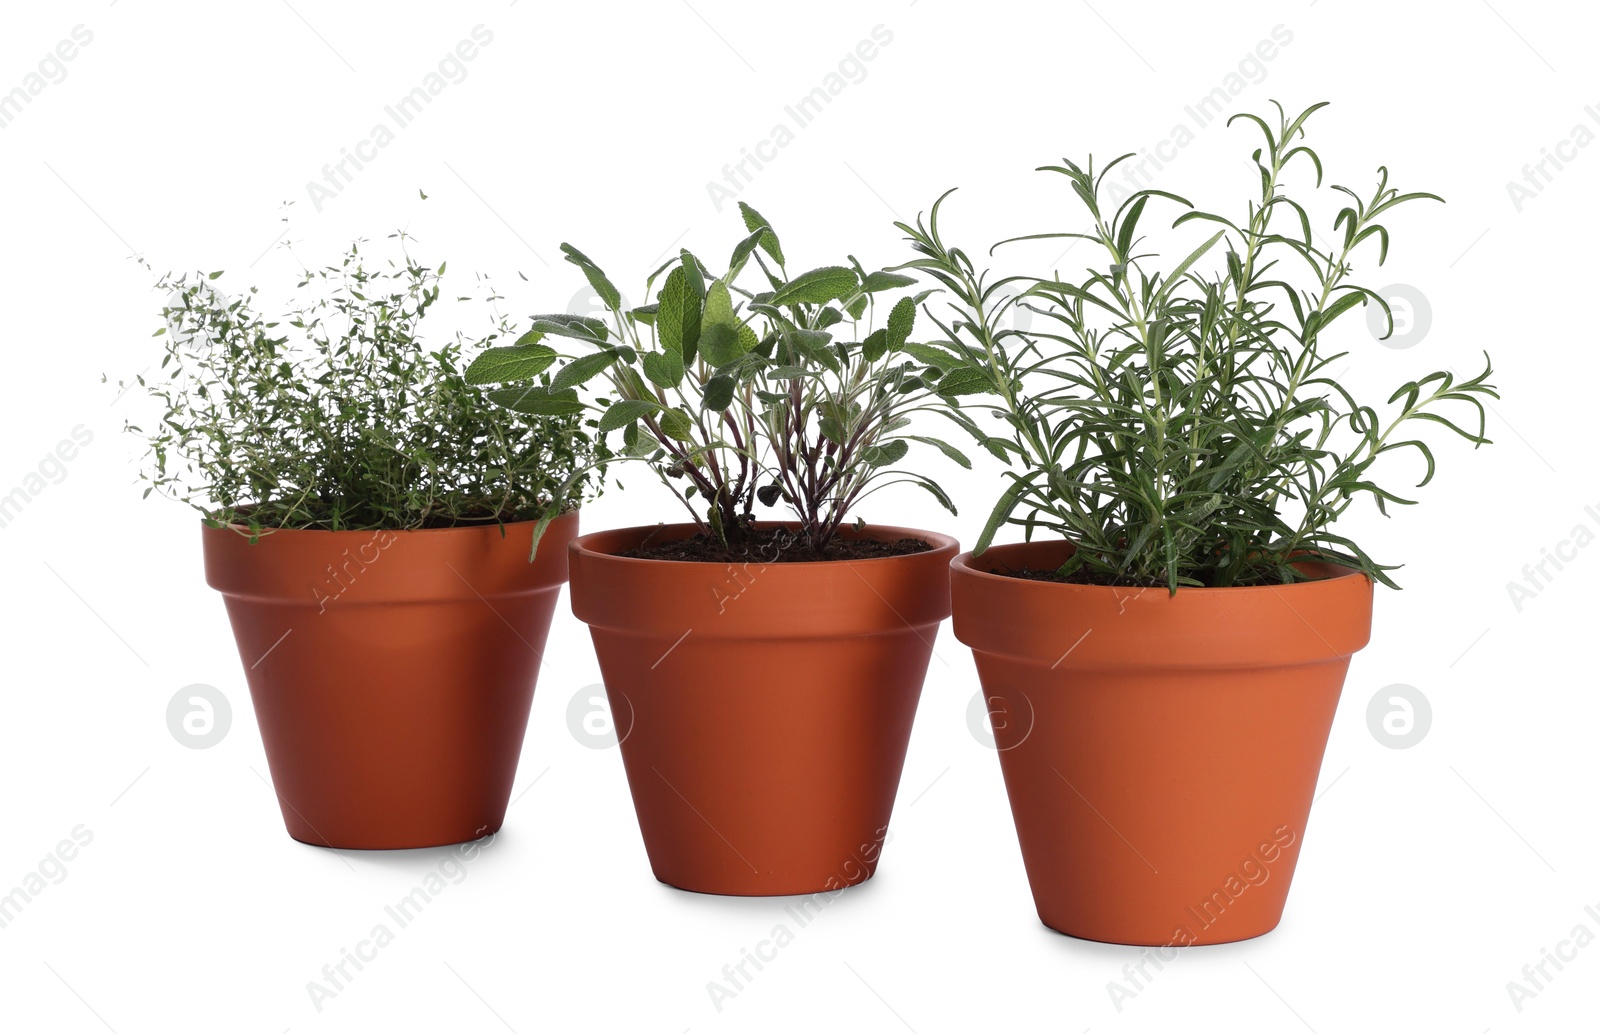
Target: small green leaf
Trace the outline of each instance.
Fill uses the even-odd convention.
[[[734,378],[724,375],[711,377],[704,385],[702,396],[702,404],[705,409],[717,412],[724,412],[732,403],[736,386]]]
[[[890,465],[897,462],[906,455],[908,448],[907,442],[903,439],[894,439],[888,442],[872,446],[863,451],[862,458],[867,465],[874,468]]]
[[[659,420],[659,425],[663,433],[676,440],[689,441],[693,439],[693,423],[690,417],[681,409],[671,409],[663,413]]]
[[[899,350],[905,345],[914,324],[916,312],[916,305],[910,297],[903,297],[894,306],[887,321],[888,345],[890,350]]]
[[[727,286],[721,279],[713,282],[707,292],[699,345],[704,360],[713,367],[722,367],[738,359],[745,351],[746,340],[751,347],[755,342],[753,331],[748,339],[741,340],[740,325],[732,310],[731,297]]]
[[[618,358],[616,351],[609,350],[579,357],[570,361],[560,369],[552,379],[551,390],[556,391],[575,387],[582,384],[611,366]]]
[[[796,277],[775,292],[771,300],[773,305],[810,304],[822,304],[847,297],[858,288],[859,282],[855,270],[841,266],[828,266],[809,271]]]
[[[656,326],[658,339],[663,348],[681,354],[686,320],[688,289],[685,283],[686,275],[682,266],[678,266],[669,273],[658,296],[658,308]]]
[[[917,435],[907,436],[916,441],[931,445],[939,449],[944,455],[964,468],[971,469],[971,461],[967,456],[943,440],[937,438]]]
[[[916,278],[902,274],[885,271],[876,271],[867,275],[862,282],[862,290],[867,293],[872,293],[902,287],[911,286],[917,283]]]
[[[562,416],[580,413],[586,406],[579,400],[575,391],[570,390],[554,393],[542,386],[494,389],[486,394],[493,403],[524,414],[544,416]]]
[[[609,335],[609,329],[603,321],[590,317],[565,314],[544,314],[534,316],[532,325],[533,331],[572,338],[596,344],[603,344]]]
[[[554,350],[543,344],[489,348],[474,359],[465,372],[466,383],[477,385],[503,383],[532,379],[556,362],[558,356]]]
[[[738,204],[748,232],[763,228],[768,231],[760,240],[760,247],[781,266],[785,261],[778,238],[768,222],[760,213],[741,200]]]
[[[888,350],[888,333],[883,327],[870,333],[863,341],[861,348],[864,359],[869,363],[876,363]]]
[[[681,357],[675,352],[664,352],[660,353],[646,353],[640,359],[646,377],[659,387],[669,389],[677,387],[685,375],[685,368]]]
[[[907,342],[901,346],[901,351],[923,363],[943,371],[969,365],[966,360],[946,350],[933,345]]]
[[[994,390],[994,382],[988,370],[971,367],[953,369],[942,376],[935,390],[940,395],[948,397],[989,392]]]
[[[636,421],[642,416],[660,410],[661,406],[653,401],[645,400],[621,400],[608,407],[599,422],[598,428],[602,433],[631,425],[636,426]]]
[[[619,310],[621,299],[620,293],[599,268],[579,250],[567,243],[562,243],[560,247],[567,260],[580,268],[597,294],[608,308],[614,311]]]

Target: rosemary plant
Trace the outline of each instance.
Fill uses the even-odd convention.
[[[1386,260],[1391,238],[1384,221],[1401,205],[1439,197],[1394,189],[1383,167],[1369,196],[1341,186],[1331,245],[1314,233],[1307,209],[1283,185],[1291,164],[1323,180],[1322,159],[1304,142],[1306,121],[1321,103],[1291,118],[1275,102],[1276,118],[1234,115],[1259,129],[1264,143],[1253,153],[1260,180],[1241,221],[1194,209],[1186,199],[1159,189],[1139,190],[1111,209],[1103,190],[1105,176],[1129,154],[1099,169],[1067,162],[1039,170],[1063,177],[1089,218],[1087,231],[1032,234],[1011,240],[1074,238],[1094,245],[1101,256],[1079,281],[1054,276],[993,278],[939,235],[939,203],[914,226],[900,223],[918,257],[905,265],[936,277],[952,295],[952,314],[936,321],[949,341],[937,390],[975,438],[1006,465],[1007,484],[974,549],[980,554],[1007,523],[1064,536],[1077,547],[1055,578],[1103,584],[1225,587],[1285,583],[1309,577],[1295,563],[1318,559],[1354,568],[1391,587],[1390,569],[1333,527],[1358,497],[1368,496],[1379,508],[1412,502],[1376,481],[1378,461],[1392,453],[1411,452],[1425,465],[1419,488],[1435,475],[1434,453],[1417,433],[1425,424],[1439,424],[1476,445],[1486,444],[1483,399],[1497,397],[1486,355],[1483,373],[1464,379],[1445,369],[1398,386],[1382,408],[1359,402],[1331,372],[1345,354],[1323,346],[1330,326],[1357,306],[1377,304],[1394,327],[1384,298],[1351,279],[1358,250]],[[1218,229],[1163,272],[1138,231],[1151,204],[1179,206],[1173,228],[1193,223]],[[1038,316],[1027,333],[1001,328],[1011,305],[1024,305]],[[994,414],[1003,430],[987,434],[971,412]],[[1475,417],[1467,427],[1451,410]]]
[[[146,441],[145,496],[155,491],[191,504],[211,523],[261,529],[400,530],[550,518],[579,503],[603,454],[573,416],[529,416],[492,405],[460,369],[463,349],[477,350],[515,333],[503,316],[495,316],[488,334],[469,342],[459,332],[434,351],[424,344],[422,324],[440,297],[444,265],[433,268],[408,255],[405,235],[395,234],[402,255],[370,265],[358,240],[337,264],[303,271],[298,284],[301,296],[282,320],[267,319],[257,308],[256,289],[233,301],[215,289],[219,273],[162,275],[155,286],[169,299],[162,310],[165,350],[159,373],[137,378],[162,411],[149,433],[130,421],[128,429]],[[499,298],[481,281],[482,300],[493,308]]]
[[[506,384],[489,397],[529,413],[593,411],[599,432],[621,432],[621,455],[645,461],[685,504],[699,528],[736,552],[747,537],[758,504],[788,508],[800,526],[797,538],[813,553],[823,553],[862,499],[896,481],[918,484],[955,512],[944,490],[922,474],[895,468],[913,441],[931,445],[964,466],[968,459],[943,440],[904,432],[912,412],[933,403],[922,347],[908,341],[923,294],[903,295],[891,304],[883,296],[915,285],[915,278],[887,271],[867,272],[856,259],[790,276],[778,236],[764,217],[741,202],[747,234],[734,248],[725,272],[713,276],[702,261],[686,250],[649,275],[646,306],[629,309],[605,273],[580,250],[563,243],[566,260],[579,267],[610,312],[610,321],[571,315],[536,316],[531,330],[514,343],[481,354],[466,371],[473,384]],[[580,400],[577,387],[602,375],[610,389],[591,401]],[[570,355],[556,352],[551,337],[574,343]],[[889,309],[880,327],[869,329],[880,306]],[[556,369],[547,385],[529,380]]]

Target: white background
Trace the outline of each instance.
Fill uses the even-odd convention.
[[[13,88],[81,24],[93,40],[0,133],[6,393],[0,409],[0,495],[20,485],[78,424],[94,439],[0,534],[5,593],[0,891],[23,881],[77,825],[94,839],[0,934],[0,1026],[15,1031],[630,1030],[1170,1031],[1567,1031],[1592,1027],[1600,993],[1600,947],[1586,947],[1518,1011],[1506,986],[1581,923],[1600,935],[1600,839],[1595,830],[1594,578],[1600,549],[1583,550],[1518,609],[1506,586],[1581,526],[1600,528],[1591,427],[1597,371],[1590,306],[1600,147],[1587,147],[1518,206],[1506,186],[1591,119],[1595,15],[1577,5],[1369,3],[958,4],[936,0],[762,6],[712,0],[629,4],[122,3],[13,4],[0,35],[0,92]],[[856,254],[871,267],[907,257],[893,225],[957,184],[945,231],[979,255],[1000,236],[1080,225],[1059,180],[1030,171],[1055,159],[1154,148],[1280,24],[1293,38],[1243,78],[1235,110],[1335,101],[1310,124],[1331,179],[1367,191],[1381,162],[1402,189],[1433,189],[1450,202],[1396,213],[1390,264],[1361,263],[1358,283],[1412,285],[1431,305],[1431,326],[1394,349],[1345,320],[1349,386],[1379,403],[1395,383],[1442,366],[1470,374],[1491,350],[1502,392],[1483,451],[1443,443],[1440,475],[1415,509],[1350,522],[1380,560],[1403,561],[1402,592],[1379,590],[1374,641],[1353,662],[1284,924],[1259,941],[1191,950],[1117,1008],[1107,986],[1139,952],[1053,934],[1035,918],[995,758],[967,724],[977,685],[968,653],[944,630],[923,696],[889,846],[876,879],[837,898],[719,1012],[706,986],[784,921],[783,901],[690,896],[651,879],[616,749],[591,749],[568,729],[568,701],[599,678],[586,633],[561,604],[504,833],[320,1013],[306,985],[369,932],[444,852],[340,853],[299,845],[285,836],[221,602],[202,582],[196,519],[177,504],[141,500],[113,383],[152,362],[159,299],[133,254],[160,268],[227,269],[220,286],[283,299],[295,265],[276,244],[284,200],[294,200],[291,240],[310,259],[403,225],[457,276],[494,273],[518,314],[569,308],[582,280],[556,247],[579,244],[633,297],[659,253],[684,245],[719,263],[743,230],[706,190],[881,24],[893,40],[740,194],[774,220],[795,270]],[[481,24],[493,37],[454,83],[317,212],[305,188]],[[1253,130],[1200,128],[1153,183],[1241,214]],[[919,493],[878,495],[868,519],[951,530],[970,543],[1001,483],[991,465],[966,475],[925,457],[962,507],[954,520]],[[233,702],[234,727],[217,747],[194,751],[167,732],[167,701],[189,683],[214,684]],[[1430,700],[1434,724],[1417,746],[1394,750],[1368,730],[1368,700],[1399,683]],[[588,529],[679,518],[672,501],[637,471],[583,514]]]

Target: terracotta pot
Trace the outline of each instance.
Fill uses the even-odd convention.
[[[575,511],[550,524],[534,562],[528,562],[533,523],[399,532],[274,531],[252,544],[234,529],[203,528],[206,581],[223,594],[247,678],[277,795],[290,836],[307,843],[340,848],[413,848],[468,841],[499,830],[507,807],[550,621],[566,571],[566,545],[578,531]]]
[[[976,560],[966,553],[952,561],[954,633],[972,648],[996,733],[998,752],[1034,900],[1044,924],[1072,936],[1115,943],[1161,945],[1219,943],[1259,936],[1278,925],[1301,847],[1322,758],[1350,656],[1369,639],[1373,584],[1362,574],[1322,563],[1302,566],[1320,580],[1285,586],[1214,589],[1132,589],[1027,581],[991,571],[1057,567],[1072,551],[1063,541],[992,547]]]
[[[657,880],[683,889],[729,895],[788,895],[839,889],[872,876],[887,830],[920,691],[939,623],[950,613],[948,566],[958,547],[950,537],[896,527],[871,527],[844,535],[882,540],[917,537],[935,547],[923,553],[858,561],[734,565],[624,558],[614,555],[647,542],[687,538],[695,529],[687,524],[624,529],[583,536],[571,544],[572,611],[591,628],[647,853]]]

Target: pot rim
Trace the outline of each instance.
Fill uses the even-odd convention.
[[[1166,585],[1143,586],[1125,585],[1092,585],[1068,582],[1055,582],[1031,579],[1021,579],[976,567],[973,552],[968,550],[952,558],[951,567],[953,576],[973,577],[998,583],[1015,583],[1040,587],[1040,591],[1146,592],[1156,588],[1168,595]],[[1327,574],[1301,582],[1240,586],[1179,586],[1178,595],[1236,594],[1252,591],[1310,590],[1317,586],[1338,583],[1351,578],[1360,578],[1372,584],[1372,579],[1361,570],[1325,561],[1306,561],[1303,566],[1327,570]],[[1011,546],[1032,546],[1057,543],[1072,545],[1068,539],[993,544],[985,550],[985,555]]]
[[[568,548],[571,553],[607,562],[634,565],[673,565],[681,567],[726,568],[730,561],[696,561],[622,556],[590,548],[588,541],[602,536],[682,530],[687,531],[685,538],[697,531],[699,526],[688,522],[662,523],[614,528],[585,533],[571,540]],[[864,529],[895,534],[896,538],[918,538],[928,543],[931,548],[918,552],[882,557],[812,561],[778,561],[773,564],[785,570],[863,564],[876,565],[946,553],[953,556],[959,548],[959,542],[954,536],[905,526],[884,524],[867,524]],[[799,521],[756,521],[756,527],[774,527],[799,528]]]
[[[325,528],[297,528],[263,527],[255,537],[263,539],[280,534],[335,535],[427,535],[482,531],[489,528],[516,528],[537,523],[538,518],[511,521],[486,521],[482,523],[433,528],[400,529],[396,528],[333,529]],[[210,522],[210,518],[200,517],[202,532],[235,532],[246,538],[252,537],[250,526],[235,523],[219,524]],[[563,511],[551,520],[551,525],[567,518],[576,516],[581,510],[578,506]]]

